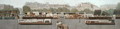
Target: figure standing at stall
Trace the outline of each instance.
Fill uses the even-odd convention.
[[[68,29],[68,26],[67,25],[62,23],[62,21],[57,21],[57,25],[56,23],[57,27],[57,29]]]

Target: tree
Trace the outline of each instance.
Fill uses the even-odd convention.
[[[93,13],[94,12],[89,9],[84,9],[83,12],[89,13]]]
[[[69,10],[65,7],[61,8],[63,9],[63,12],[70,12],[70,10]]]
[[[95,10],[94,13],[94,15],[101,15],[101,12],[103,11],[99,10]]]
[[[114,9],[110,9],[106,11],[109,15],[113,15],[114,11]]]
[[[63,12],[63,8],[59,8],[58,7],[57,12]]]
[[[78,10],[74,8],[75,9],[73,9],[69,12],[80,12]]]
[[[119,15],[120,15],[120,10],[114,10],[114,13],[112,14]]]
[[[56,12],[56,9],[55,8],[51,8],[47,11],[54,12]]]
[[[109,16],[110,14],[108,12],[104,11],[103,10],[101,15],[105,15]]]
[[[18,11],[17,12],[15,12],[19,14],[20,12],[18,8],[14,8],[14,10]]]
[[[43,12],[48,12],[48,9],[44,8],[39,11]]]
[[[28,12],[32,12],[31,11],[30,7],[27,6],[23,6],[23,11],[24,13]]]

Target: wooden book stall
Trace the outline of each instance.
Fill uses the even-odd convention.
[[[112,19],[112,17],[89,17],[89,19]]]
[[[23,19],[25,20],[21,20],[17,21],[20,23],[18,24],[25,25],[51,25],[52,24],[51,19],[26,19],[28,20]]]
[[[22,17],[22,19],[53,19],[53,17]]]
[[[120,17],[116,17],[116,19],[120,19]]]
[[[115,25],[114,20],[88,20],[84,22],[88,25],[114,25],[114,23]]]

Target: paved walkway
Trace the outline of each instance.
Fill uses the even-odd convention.
[[[86,25],[85,23],[85,19],[79,19],[81,20],[77,19],[70,19],[72,20],[63,19],[62,21],[69,26],[69,29],[120,29],[120,19],[115,19],[115,25]],[[52,25],[19,25],[17,21],[18,20],[0,20],[0,29],[57,29],[56,22],[57,24],[57,19],[52,19]]]

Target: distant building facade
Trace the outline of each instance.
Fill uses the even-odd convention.
[[[77,8],[79,10],[83,10],[87,9],[94,10],[100,8],[98,7],[97,6],[90,3],[82,3],[78,5]]]
[[[46,3],[46,4],[34,2],[35,3],[29,2],[28,1],[25,5],[25,6],[29,6],[32,10],[44,9],[45,8],[46,9],[53,8],[57,8],[55,9],[60,8],[67,7],[65,8],[69,7],[69,5],[63,4],[52,4]]]
[[[14,9],[13,6],[10,5],[0,4],[0,9]]]
[[[116,6],[118,5],[112,4],[108,4],[104,5],[101,5],[100,8],[102,10],[107,10],[112,9],[116,9]]]

